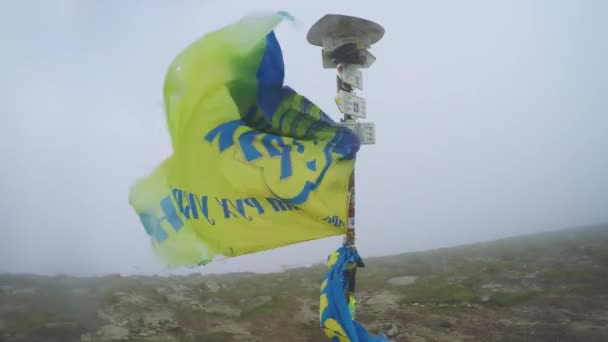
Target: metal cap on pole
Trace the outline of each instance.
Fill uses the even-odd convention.
[[[307,39],[310,44],[322,47],[322,65],[324,69],[337,69],[337,95],[335,100],[339,109],[344,115],[341,124],[354,131],[359,137],[362,144],[375,144],[375,128],[373,123],[358,121],[367,118],[367,111],[366,100],[355,93],[355,89],[363,90],[363,81],[361,69],[368,69],[376,59],[368,50],[383,37],[385,30],[381,25],[369,20],[352,16],[333,14],[327,14],[317,21],[308,31]],[[346,239],[346,244],[355,245],[355,201],[354,172],[350,179],[348,228]]]

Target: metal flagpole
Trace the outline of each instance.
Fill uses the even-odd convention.
[[[374,44],[380,40],[384,34],[384,28],[377,23],[361,18],[343,15],[328,14],[323,17],[312,26],[308,32],[307,39],[310,44],[322,47],[322,59],[323,69],[337,69],[337,95],[335,100],[340,112],[344,114],[341,124],[357,132],[362,144],[375,144],[375,128],[373,123],[365,123],[358,120],[367,118],[365,98],[356,95],[355,89],[363,90],[363,82],[361,69],[368,69],[376,59],[368,50]],[[355,171],[349,179],[349,203],[347,232],[344,243],[355,248]],[[356,267],[347,274],[349,289],[345,294],[348,302],[355,289],[355,283]],[[358,267],[365,267],[362,262]]]

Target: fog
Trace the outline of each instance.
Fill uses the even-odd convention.
[[[335,71],[321,68],[320,48],[309,45],[305,39],[308,28],[325,13],[356,15],[379,22],[387,29],[384,38],[370,50],[378,61],[363,73],[369,121],[376,123],[377,145],[362,147],[357,162],[357,246],[363,258],[440,247],[608,221],[608,21],[608,2],[602,1],[317,1],[102,1],[80,0],[40,1],[4,1],[0,6],[2,124],[0,129],[1,177],[0,272],[89,275],[120,273],[168,274],[154,257],[148,238],[128,202],[129,187],[172,153],[162,110],[162,84],[165,72],[174,55],[198,36],[232,22],[251,11],[286,10],[296,17],[301,26],[283,24],[276,30],[286,62],[286,82],[337,119],[340,114],[335,104]],[[285,265],[305,265],[321,261],[342,242],[340,236],[226,260],[191,270],[195,272],[274,271]]]

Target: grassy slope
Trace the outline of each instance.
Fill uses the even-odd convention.
[[[394,341],[608,341],[608,225],[512,238],[492,242],[386,257],[366,259],[367,267],[358,271],[358,320],[372,331],[392,330]],[[233,340],[286,341],[327,341],[318,327],[318,287],[324,275],[324,266],[317,266],[273,274],[240,274],[200,277],[195,276],[170,278],[109,276],[101,278],[44,277],[20,275],[0,275],[0,341],[77,341],[86,332],[92,341],[103,340],[104,333],[96,334],[103,326],[118,327],[134,341],[229,341]],[[388,280],[402,276],[417,276],[410,285],[392,285]]]

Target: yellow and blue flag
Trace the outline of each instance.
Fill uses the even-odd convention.
[[[353,171],[355,158],[360,142],[354,132],[336,123],[310,100],[284,84],[284,62],[280,46],[273,30],[284,19],[292,19],[287,13],[244,17],[235,23],[205,35],[188,46],[174,59],[165,77],[164,94],[166,121],[174,153],[148,175],[138,180],[131,189],[129,200],[151,239],[155,252],[169,266],[193,266],[208,263],[216,256],[236,256],[346,233],[348,201],[348,180]]]
[[[354,269],[362,263],[361,257],[353,246],[345,245],[329,255],[327,262],[328,269],[324,280],[321,285],[321,289],[319,313],[321,327],[332,342],[391,342],[384,334],[372,335],[359,323],[353,318],[354,310],[350,307],[345,294],[349,288],[349,277],[346,276],[348,271]],[[355,300],[351,296],[350,300]]]

